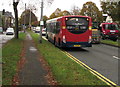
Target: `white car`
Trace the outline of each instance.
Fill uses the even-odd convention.
[[[6,33],[6,35],[14,35],[14,29],[12,28],[7,28]]]
[[[46,28],[43,28],[42,31],[42,35],[46,35]]]
[[[40,31],[40,27],[36,27],[35,32],[35,33],[39,33]]]
[[[32,27],[32,30],[35,31],[36,29],[36,27]]]

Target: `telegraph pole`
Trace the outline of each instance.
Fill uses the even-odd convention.
[[[2,14],[2,26],[4,32],[5,30],[5,9],[3,9]],[[2,8],[4,8],[4,4],[2,2]]]
[[[41,12],[40,25],[40,38],[39,43],[42,43],[42,27],[44,23],[43,22],[43,0],[42,0],[41,5]]]
[[[31,31],[31,11],[32,9],[30,7],[30,12],[29,23],[29,27]]]
[[[25,5],[25,9],[24,20],[24,32],[25,34],[26,22],[26,2]]]

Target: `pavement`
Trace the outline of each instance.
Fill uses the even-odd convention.
[[[47,74],[47,72],[43,67],[41,62],[40,61],[40,57],[39,53],[40,54],[36,48],[34,43],[33,42],[31,37],[29,33],[27,33],[26,39],[24,45],[25,43],[24,48],[24,52],[25,50],[24,54],[25,64],[24,62],[23,66],[21,70],[20,69],[18,73],[19,81],[19,85],[49,85],[46,78],[45,78]]]

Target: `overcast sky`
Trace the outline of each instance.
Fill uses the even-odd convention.
[[[101,10],[100,5],[100,0],[54,0],[52,4],[50,5],[46,4],[46,1],[44,0],[45,4],[44,5],[44,15],[47,15],[49,18],[50,14],[51,14],[57,9],[55,8],[59,8],[63,11],[64,10],[68,10],[69,12],[74,5],[77,6],[82,9],[83,4],[89,1],[91,1],[95,3],[97,7]],[[20,2],[18,6],[19,17],[24,10],[24,6],[25,8],[24,4],[26,3],[28,6],[28,3],[33,4],[35,4],[38,10],[36,11],[34,11],[37,17],[39,18],[40,16],[40,4],[41,0],[20,0]],[[14,14],[12,2],[14,0],[1,0],[0,3],[0,10],[1,12],[4,8],[6,11],[9,11],[13,13]]]
[[[83,4],[87,2],[87,1],[91,1],[95,3],[97,4],[95,5],[97,5],[99,9],[101,9],[100,6],[100,0],[55,0],[51,6],[52,7],[48,8],[48,11],[44,13],[48,14],[49,14],[49,12],[53,12],[56,8],[60,8],[62,10],[68,10],[69,11],[74,5],[80,7],[78,8],[82,8]],[[48,13],[47,13],[47,12],[48,12]]]

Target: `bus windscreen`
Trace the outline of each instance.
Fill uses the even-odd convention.
[[[70,32],[74,34],[80,34],[86,32],[88,30],[89,20],[88,22],[89,19],[85,17],[69,17],[67,18],[66,19],[66,27],[68,30]]]
[[[119,30],[119,28],[117,24],[106,24],[105,27],[105,29],[112,30]]]

